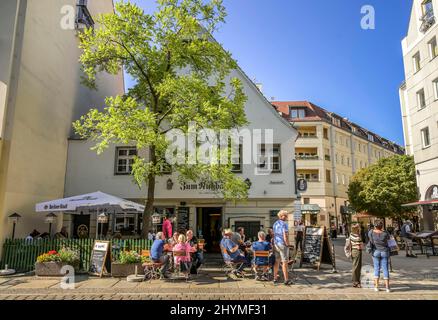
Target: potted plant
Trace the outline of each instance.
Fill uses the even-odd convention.
[[[76,271],[79,268],[80,260],[78,252],[74,250],[67,248],[62,248],[60,251],[52,250],[37,257],[37,260],[35,264],[35,274],[38,276],[60,276],[65,275],[61,271],[62,268],[67,265],[72,266]]]
[[[149,259],[149,258],[142,256],[135,251],[121,251],[118,261],[112,262],[111,269],[111,275],[114,277],[126,277],[129,275],[135,274],[135,269],[137,266],[137,274],[141,275],[144,274],[144,269],[141,265]]]

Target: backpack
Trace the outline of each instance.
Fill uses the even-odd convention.
[[[344,251],[347,258],[350,259],[352,255],[352,247],[350,238],[348,237],[346,240],[345,246],[344,247]]]

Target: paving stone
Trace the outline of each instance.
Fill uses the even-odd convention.
[[[81,288],[108,288],[112,287],[121,280],[115,279],[90,279],[92,280],[85,281],[78,284],[78,287]]]
[[[31,289],[48,288],[53,286],[57,284],[59,284],[59,280],[27,280],[26,282],[20,283],[17,284],[12,287],[15,289]]]

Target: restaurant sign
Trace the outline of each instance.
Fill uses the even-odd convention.
[[[212,191],[222,190],[223,188],[223,184],[218,182],[202,182],[193,184],[184,182],[180,185],[180,190],[184,191],[189,190],[198,190],[203,191],[207,190]]]

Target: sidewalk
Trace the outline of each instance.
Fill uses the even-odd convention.
[[[60,289],[60,278],[40,278],[33,276],[0,278],[0,300],[32,300],[36,299],[73,300],[91,299],[95,300],[152,299],[234,299],[268,300],[275,299],[309,300],[332,299],[340,300],[351,299],[401,299],[438,300],[438,266],[422,272],[417,272],[410,270],[400,270],[393,273],[391,281],[393,292],[375,292],[371,289],[364,288],[360,289],[352,288],[348,262],[337,259],[338,273],[333,273],[329,265],[318,271],[308,268],[296,269],[297,279],[296,284],[288,287],[282,284],[274,286],[272,282],[257,282],[252,278],[235,280],[227,279],[219,269],[214,267],[204,268],[200,275],[187,283],[181,280],[173,281],[154,280],[150,282],[132,283],[124,279],[91,277],[87,275],[81,275],[76,277],[75,289]],[[427,258],[417,258],[419,263]],[[438,260],[434,260],[437,265]]]

